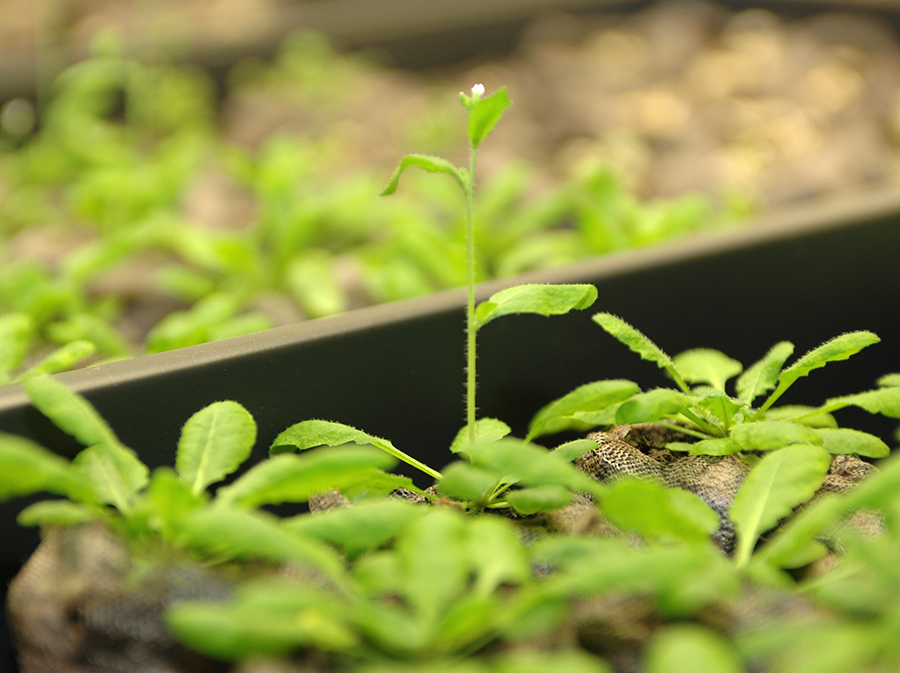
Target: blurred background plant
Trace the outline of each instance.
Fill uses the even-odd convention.
[[[198,36],[206,29],[206,53],[260,38],[286,12],[309,3],[241,3],[196,2],[160,7],[151,22],[142,3],[69,1],[34,10],[38,50],[32,95],[7,95],[0,116],[0,381],[82,364],[171,349],[464,284],[464,225],[454,187],[412,176],[403,196],[388,201],[375,198],[397,156],[416,149],[457,158],[464,150],[455,95],[480,80],[490,89],[508,83],[515,105],[483,156],[478,215],[479,279],[504,276],[661,241],[740,220],[761,209],[892,179],[900,124],[900,58],[896,42],[880,25],[832,13],[787,20],[758,8],[739,12],[704,3],[663,4],[622,14],[543,14],[528,24],[511,54],[499,59],[478,59],[417,71],[387,67],[385,51],[340,51],[323,35],[305,30],[288,36],[274,57],[243,57],[228,67],[198,57]],[[22,17],[5,28],[27,36]]]

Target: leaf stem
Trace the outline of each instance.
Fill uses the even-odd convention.
[[[466,369],[467,373],[466,396],[467,419],[469,443],[474,444],[476,440],[476,429],[475,422],[476,412],[475,399],[476,377],[476,335],[477,327],[475,319],[475,253],[474,220],[474,185],[476,165],[476,149],[473,144],[470,151],[470,164],[465,188],[466,198],[466,222],[467,288],[468,292],[466,324],[467,343],[466,350],[467,362]]]

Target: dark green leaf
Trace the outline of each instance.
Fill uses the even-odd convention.
[[[593,412],[602,410],[627,399],[640,391],[639,387],[631,381],[621,380],[606,380],[583,385],[545,406],[536,413],[529,426],[528,440],[542,435],[567,429],[570,422],[581,422],[573,415],[579,412]]]
[[[809,500],[823,482],[831,463],[830,455],[822,448],[806,444],[798,444],[775,451],[767,455],[753,468],[736,495],[729,515],[735,526],[737,537],[736,559],[739,565],[746,565],[760,535],[775,526],[779,520],[790,514],[793,508]]]
[[[794,443],[808,443],[821,445],[823,441],[820,430],[789,421],[763,421],[752,423],[744,423],[733,428],[730,436],[733,442],[741,446],[743,450],[754,450],[767,451],[781,448]]]
[[[219,481],[236,470],[249,456],[255,443],[257,430],[255,421],[248,411],[236,401],[215,402],[191,416],[182,430],[176,456],[176,468],[182,479],[188,484],[195,496],[202,492],[211,484]]]
[[[171,539],[175,535],[179,524],[188,514],[203,504],[205,500],[192,492],[190,488],[173,469],[164,467],[155,469],[151,476],[149,484],[146,490],[144,507],[146,507],[149,525],[153,530],[157,530],[164,538]]]
[[[682,352],[673,358],[673,363],[687,383],[696,384],[708,384],[724,393],[726,381],[742,372],[743,367],[741,363],[716,350],[703,348],[699,348]]]
[[[750,403],[755,399],[775,388],[781,369],[789,356],[793,353],[794,347],[790,342],[784,341],[777,344],[770,349],[763,358],[752,365],[739,377],[736,383],[736,389],[740,400]]]
[[[658,346],[642,333],[620,318],[608,313],[598,313],[593,316],[593,320],[615,338],[644,359],[652,362],[669,373],[680,389],[685,392],[690,392],[687,386],[671,358],[661,350]]]
[[[690,404],[690,398],[676,390],[665,388],[661,388],[634,395],[620,406],[616,414],[616,423],[620,425],[658,421],[664,418],[674,416],[687,409]]]
[[[493,129],[511,103],[507,88],[504,86],[488,96],[482,97],[474,95],[469,97],[462,93],[461,98],[468,111],[468,135],[473,148],[477,148]]]
[[[507,424],[497,419],[491,418],[482,418],[475,421],[475,431],[476,441],[495,441],[503,438],[510,434],[511,430]],[[450,449],[452,453],[465,453],[465,450],[469,443],[468,424],[459,431],[451,444]]]
[[[520,514],[529,515],[564,507],[572,502],[571,492],[563,486],[555,485],[545,485],[511,491],[506,494],[506,501]]]
[[[217,493],[217,500],[237,507],[252,508],[267,504],[277,504],[285,502],[306,502],[311,495],[341,488],[348,484],[355,484],[373,468],[388,469],[395,464],[394,459],[377,449],[369,447],[347,447],[338,449],[326,448],[315,450],[301,456],[290,454],[278,455],[256,465],[230,485],[220,488]]]
[[[597,297],[597,289],[591,285],[524,284],[511,287],[494,294],[486,301],[479,304],[476,310],[477,330],[492,320],[505,315],[525,313],[547,316],[564,314],[574,310],[583,310],[593,304]]]
[[[431,172],[445,173],[451,175],[463,189],[467,190],[466,180],[462,171],[447,160],[437,156],[417,154],[409,154],[402,158],[400,164],[389,180],[381,195],[386,196],[395,192],[398,186],[400,176],[407,167],[417,166]]]

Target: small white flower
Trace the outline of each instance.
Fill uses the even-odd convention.
[[[484,94],[485,88],[482,83],[477,83],[472,86],[471,90],[473,97],[477,98]]]

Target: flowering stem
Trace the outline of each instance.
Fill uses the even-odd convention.
[[[470,153],[470,163],[466,188],[466,222],[467,286],[468,291],[467,306],[467,345],[466,349],[467,363],[466,405],[467,409],[467,420],[469,443],[474,443],[476,438],[475,421],[476,412],[475,399],[476,377],[476,335],[477,327],[475,323],[475,249],[474,226],[474,186],[476,163],[476,149],[473,144]]]

